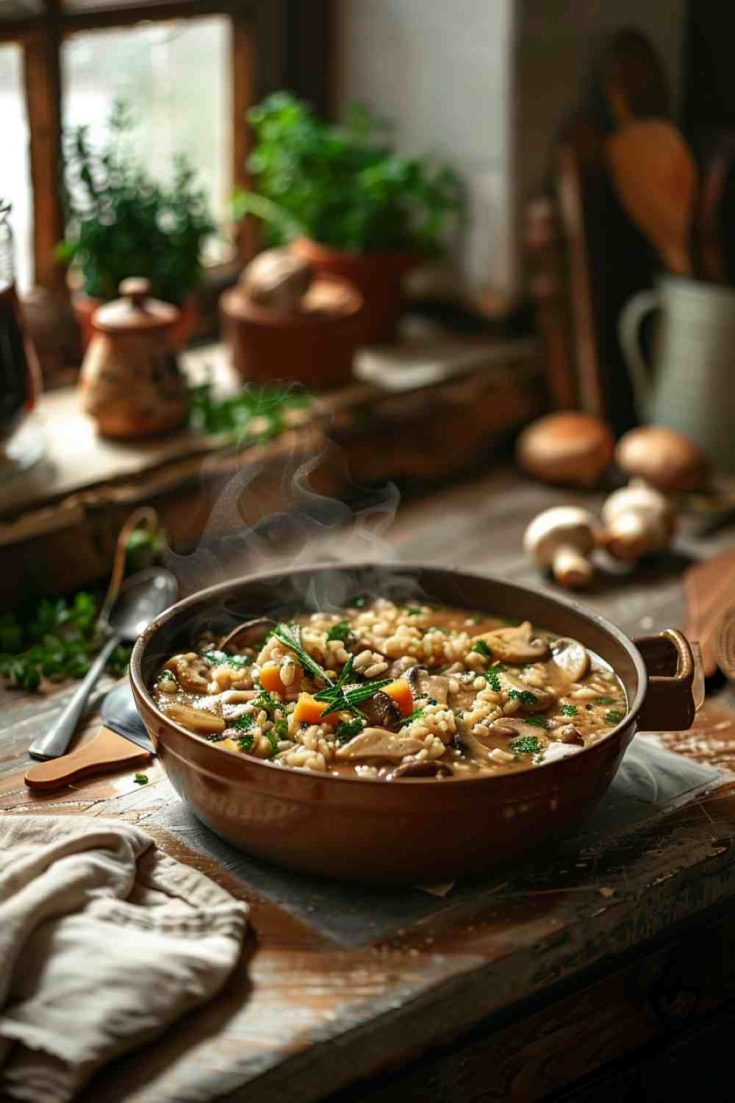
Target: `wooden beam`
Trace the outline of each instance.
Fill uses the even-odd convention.
[[[63,271],[55,259],[55,248],[65,232],[60,183],[61,161],[61,89],[60,66],[60,26],[57,0],[50,0],[44,28],[27,35],[24,41],[24,79],[29,128],[30,167],[33,195],[34,278],[36,283],[48,287],[60,284],[63,280]]]
[[[237,0],[142,0],[138,2],[119,6],[101,7],[76,11],[72,9],[63,15],[63,29],[65,33],[86,30],[102,29],[133,24],[143,21],[161,21],[217,14],[241,15],[250,9],[250,5]]]
[[[250,21],[237,17],[232,20],[232,179],[235,188],[248,188],[251,184],[247,164],[252,142],[251,128],[246,118],[247,112],[255,100],[256,48],[255,35]],[[249,217],[237,227],[237,250],[242,261],[247,262],[255,252],[259,228]]]

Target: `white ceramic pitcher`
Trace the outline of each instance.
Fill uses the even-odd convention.
[[[639,415],[643,421],[666,425],[681,431],[701,446],[712,463],[725,470],[735,471],[735,289],[676,276],[661,277],[655,290],[641,292],[632,297],[622,310],[619,322],[620,344],[630,369]],[[654,310],[661,311],[653,342],[652,363],[645,361],[640,344],[640,326],[645,317]]]

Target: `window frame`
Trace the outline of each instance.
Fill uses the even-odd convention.
[[[137,23],[193,18],[204,15],[223,15],[231,19],[231,99],[232,153],[231,169],[233,186],[248,186],[246,163],[251,139],[245,121],[247,109],[269,91],[285,86],[307,96],[321,108],[330,102],[331,80],[328,76],[331,38],[326,29],[333,25],[332,0],[308,0],[315,23],[325,31],[317,42],[313,35],[308,42],[290,41],[289,29],[298,33],[298,6],[303,0],[133,0],[127,3],[113,0],[103,0],[79,10],[64,8],[61,0],[43,0],[39,13],[23,19],[0,21],[0,42],[17,42],[23,50],[24,91],[29,131],[29,154],[32,189],[34,284],[49,287],[60,286],[66,275],[55,258],[55,247],[64,235],[65,222],[60,183],[62,115],[61,49],[64,39],[75,32],[129,26]],[[238,231],[237,250],[241,261],[251,257],[255,243],[254,228],[246,223]]]

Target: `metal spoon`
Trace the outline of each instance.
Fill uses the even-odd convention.
[[[28,752],[31,757],[42,760],[58,757],[66,753],[90,694],[115,648],[122,642],[133,643],[155,617],[175,601],[177,590],[177,583],[173,575],[161,568],[150,568],[133,576],[124,583],[110,611],[108,623],[111,634],[91,665],[88,672],[49,731],[31,744]]]

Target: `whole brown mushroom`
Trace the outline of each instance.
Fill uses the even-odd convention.
[[[638,427],[627,432],[619,441],[615,453],[616,465],[630,478],[639,479],[665,492],[693,490],[703,487],[707,476],[707,463],[701,448],[687,437],[675,430],[665,426],[652,425]]]
[[[281,313],[292,313],[299,310],[303,299],[311,284],[313,276],[313,268],[308,261],[293,254],[287,247],[267,249],[252,260],[243,273],[241,282],[253,301],[260,306]]]
[[[546,483],[587,487],[595,486],[611,463],[615,446],[615,439],[609,426],[599,418],[580,412],[570,411],[550,414],[529,425],[520,435],[517,447],[517,461],[528,473]]]

